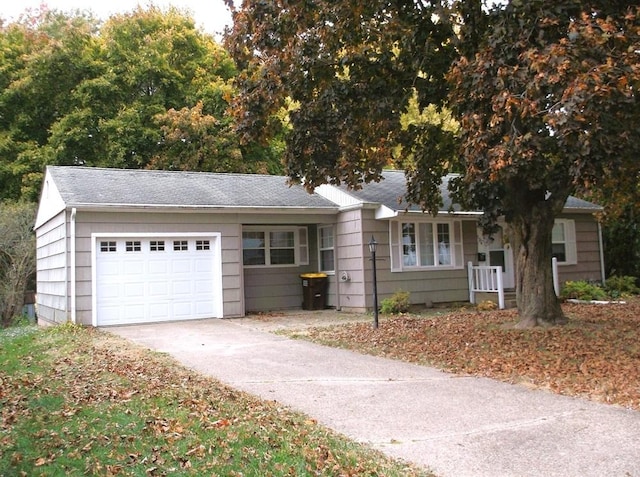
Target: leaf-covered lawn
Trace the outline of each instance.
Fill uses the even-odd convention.
[[[640,300],[635,299],[627,304],[598,305],[564,304],[563,308],[570,320],[567,326],[544,329],[516,330],[511,326],[517,321],[515,310],[491,311],[462,310],[425,315],[408,315],[383,318],[377,331],[370,323],[358,323],[324,328],[318,327],[297,334],[298,337],[333,346],[348,348],[362,352],[425,365],[432,365],[454,373],[484,376],[504,381],[548,389],[561,394],[582,396],[595,400],[640,410]]]
[[[425,475],[421,471],[390,460],[370,449],[347,440],[320,426],[311,419],[278,407],[277,403],[260,401],[183,367],[166,355],[150,352],[109,334],[67,325],[51,329],[0,330],[0,476],[71,476],[75,475],[128,476],[300,476],[334,476]]]

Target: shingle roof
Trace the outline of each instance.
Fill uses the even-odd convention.
[[[400,211],[408,210],[411,211],[422,211],[419,205],[407,203],[406,198],[407,189],[404,171],[396,170],[384,170],[382,174],[383,178],[380,182],[367,184],[360,190],[348,190],[343,186],[343,190],[351,195],[364,202],[371,203],[379,203],[393,210]],[[440,192],[443,199],[443,206],[440,207],[440,212],[447,212],[452,204],[447,187],[449,179],[453,176],[445,176],[440,187]],[[453,204],[453,210],[458,212],[462,210],[458,204]]]
[[[114,169],[69,166],[49,166],[48,169],[66,205],[165,206],[188,207],[237,207],[337,209],[336,205],[316,194],[310,194],[300,185],[288,186],[285,177],[266,175],[144,170]]]
[[[360,190],[349,190],[345,187],[342,187],[343,190],[357,199],[367,203],[379,203],[395,211],[421,211],[421,206],[414,204],[408,204],[405,197],[407,192],[406,179],[404,171],[398,170],[386,170],[382,172],[383,178],[380,182],[367,184]],[[602,209],[602,207],[596,204],[570,196],[565,205],[565,209],[570,209],[574,211],[579,210],[594,212]],[[448,212],[452,205],[452,200],[449,194],[448,187],[449,182],[455,175],[451,174],[444,177],[440,186],[440,191],[444,204],[440,207],[439,212]],[[453,203],[452,211],[461,213],[462,209],[459,204]]]

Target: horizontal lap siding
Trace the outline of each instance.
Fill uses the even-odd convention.
[[[37,278],[37,305],[39,318],[51,322],[68,322],[67,284],[66,241],[66,234],[65,211],[59,214],[38,228],[36,232]]]
[[[140,213],[78,212],[76,220],[76,273],[77,281],[76,294],[77,318],[80,323],[92,324],[91,233],[107,233],[111,234],[128,233],[138,234],[153,233],[171,234],[206,233],[221,233],[222,259],[223,315],[227,317],[240,316],[244,314],[241,289],[242,278],[238,250],[240,246],[240,228],[237,224],[238,218],[236,214],[226,214],[214,215],[202,213]]]
[[[361,259],[364,261],[366,286],[366,301],[368,309],[373,307],[373,295],[372,264],[369,258],[368,241],[373,233],[378,243],[377,259],[378,298],[379,302],[399,291],[405,291],[410,293],[410,300],[412,304],[423,304],[427,302],[440,303],[463,301],[467,301],[469,296],[466,262],[477,258],[477,224],[475,220],[462,221],[464,263],[459,269],[449,270],[418,270],[414,271],[390,272],[389,221],[374,220],[372,212],[363,223],[365,243],[359,248],[365,252]]]
[[[247,312],[257,312],[277,310],[300,309],[303,303],[303,292],[301,274],[318,271],[317,229],[314,225],[308,227],[309,264],[297,267],[250,267],[244,268],[244,280],[245,306]],[[326,301],[327,306],[335,306],[335,277],[332,275],[328,277],[329,285],[327,292]],[[307,220],[314,220],[313,216],[306,216]],[[273,224],[269,223],[266,227]]]
[[[387,235],[387,242],[383,248],[385,263],[382,273],[378,273],[379,283],[380,300],[390,297],[397,291],[405,291],[410,293],[410,303],[415,304],[423,304],[427,302],[440,303],[467,301],[469,297],[466,261],[477,259],[477,221],[462,221],[463,243],[463,255],[465,263],[459,269],[439,269],[394,272],[390,271],[390,254]]]
[[[577,265],[558,265],[559,280],[561,283],[571,280],[584,280],[600,282],[602,279],[600,245],[598,225],[594,217],[589,214],[574,214],[561,217],[575,220],[575,231],[577,251]]]
[[[366,279],[365,275],[370,276],[371,271],[363,269],[369,262],[364,260],[364,252],[363,237],[371,238],[364,233],[361,217],[365,211],[359,209],[341,213],[338,218],[336,229],[336,246],[335,251],[337,258],[336,276],[340,277],[343,272],[350,278],[346,281],[337,280],[336,284],[339,300],[338,308],[347,310],[362,311],[374,305],[367,303],[366,288]],[[386,240],[383,236],[387,234],[383,231],[375,236],[378,242]],[[368,227],[367,232],[372,233],[372,228]],[[374,222],[370,221],[373,227]]]

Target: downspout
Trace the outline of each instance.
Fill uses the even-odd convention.
[[[338,268],[339,263],[338,256],[338,249],[339,251],[337,240],[337,223],[332,227],[333,231],[334,255],[334,277],[336,285],[336,311],[341,311],[341,295],[340,290],[343,282],[340,277],[341,272]]]
[[[67,220],[66,211],[64,211],[64,257],[65,262],[64,271],[64,287],[65,285],[64,294],[64,318],[67,322],[69,318],[69,292],[70,288],[69,277],[69,268],[66,264],[68,259],[69,253],[69,234],[67,226]],[[57,321],[57,319],[54,312],[53,321]]]
[[[70,269],[71,315],[71,320],[74,325],[77,321],[76,304],[76,216],[77,210],[74,206],[71,211],[70,226]]]
[[[599,250],[600,260],[601,274],[602,284],[604,285],[606,278],[605,270],[604,255],[603,245],[602,228],[600,221],[597,222],[598,232]]]

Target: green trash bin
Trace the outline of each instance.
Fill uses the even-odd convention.
[[[306,273],[300,275],[302,280],[303,294],[303,310],[321,310],[326,308],[327,275],[324,273]]]

